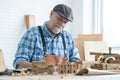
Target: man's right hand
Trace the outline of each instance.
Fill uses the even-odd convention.
[[[24,61],[22,62],[18,65],[17,69],[27,68],[31,69],[32,68],[32,64],[28,62]]]

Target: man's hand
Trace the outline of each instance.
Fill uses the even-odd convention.
[[[17,69],[27,68],[31,69],[32,68],[32,64],[28,62],[24,61],[22,62],[18,65]]]
[[[58,64],[60,64],[66,61],[67,60],[63,57],[59,56],[47,55],[48,56],[44,57],[44,62],[50,64],[55,65],[53,66],[58,66]]]

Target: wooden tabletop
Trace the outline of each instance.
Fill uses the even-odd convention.
[[[81,75],[67,74],[60,74],[62,75],[55,73],[51,75],[46,74],[48,73],[43,74],[28,76],[7,76],[3,75],[5,76],[0,76],[0,80],[120,80],[120,73],[119,72],[117,73],[106,72],[102,71],[101,72],[94,70],[96,71],[92,71],[86,75]]]

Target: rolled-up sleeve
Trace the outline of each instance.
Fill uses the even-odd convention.
[[[34,43],[35,42],[33,33],[31,32],[33,31],[28,30],[24,35],[18,45],[17,50],[15,55],[15,59],[13,63],[13,67],[16,68],[18,64],[19,64],[23,61],[27,61],[30,62],[30,58],[32,53],[33,53]]]
[[[80,57],[78,51],[77,47],[76,49],[75,47],[74,49],[70,51],[69,60],[71,62],[79,62],[80,61]]]
[[[67,50],[68,53],[67,53],[69,57],[68,56],[68,61],[73,62],[77,62],[81,61],[80,56],[78,50],[75,46],[74,41],[72,37],[69,33],[66,32],[65,38]]]

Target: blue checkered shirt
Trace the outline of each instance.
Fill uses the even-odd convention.
[[[13,63],[14,68],[16,68],[16,67],[20,62],[25,61],[31,62],[34,61],[42,61],[42,60],[44,56],[43,43],[42,45],[41,33],[40,35],[39,30],[37,26],[35,27],[33,27],[26,31],[20,42],[19,42],[17,50],[15,55],[15,59]],[[65,39],[66,51],[67,57],[67,61],[73,62],[77,62],[80,61],[80,57],[78,51],[75,47],[73,40],[70,34],[66,31],[65,30],[61,31],[61,33],[55,37],[52,37],[46,27],[46,23],[40,27],[42,27],[42,29],[43,33],[46,46],[47,51],[46,54],[58,56],[61,56],[65,57],[64,50],[63,42],[61,34],[63,33]]]

